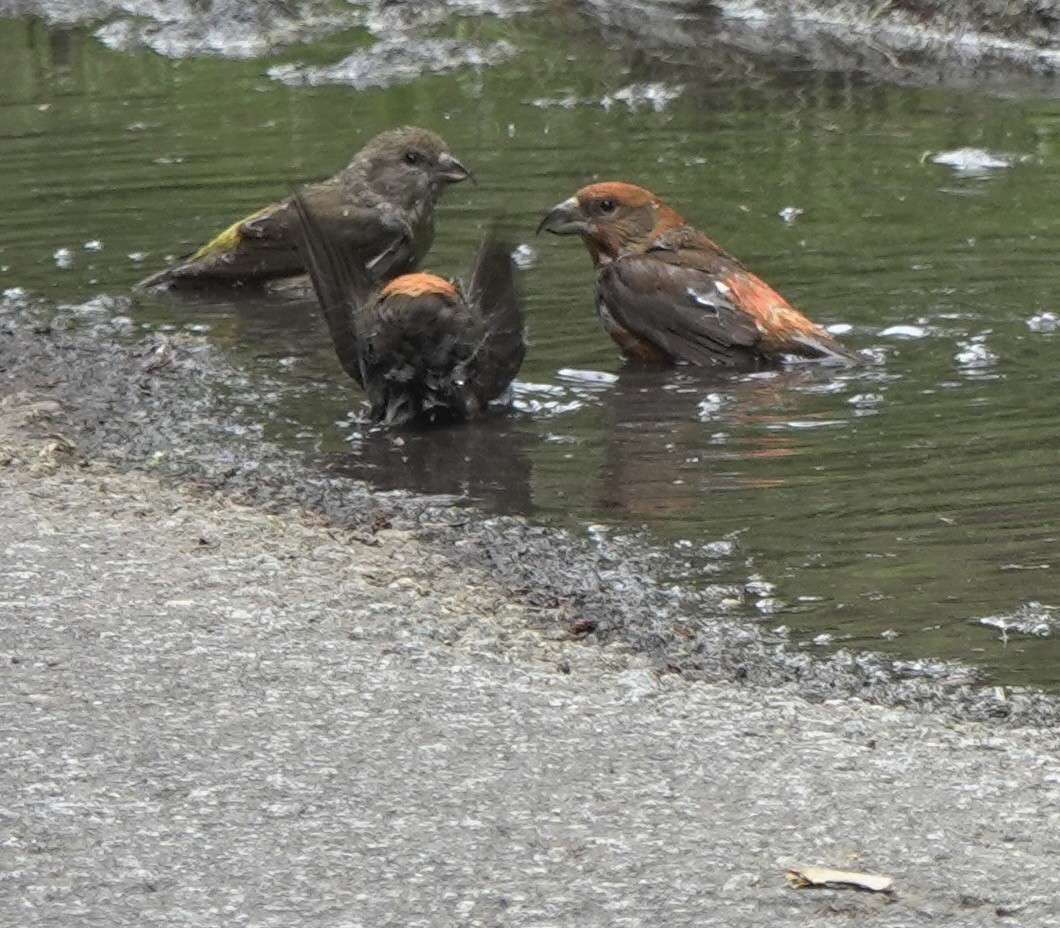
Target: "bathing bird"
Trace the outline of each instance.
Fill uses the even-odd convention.
[[[359,262],[373,281],[384,281],[416,269],[432,245],[434,233],[434,208],[445,187],[471,177],[467,168],[451,154],[445,141],[437,133],[421,128],[408,126],[386,131],[372,138],[339,173],[328,179],[305,187],[301,194],[332,238],[341,239],[343,251]],[[224,283],[256,283],[305,273],[298,245],[298,226],[290,197],[237,221],[184,260],[143,280],[139,289]]]
[[[603,325],[628,358],[654,363],[684,362],[695,365],[750,370],[771,366],[788,356],[852,362],[859,360],[823,328],[792,307],[782,296],[650,191],[628,183],[606,182],[587,186],[553,208],[542,220],[537,232],[582,236],[596,269],[596,304]]]
[[[524,315],[509,246],[491,234],[482,243],[465,284],[427,273],[411,273],[398,276],[381,286],[372,280],[345,240],[320,219],[309,198],[297,193],[291,202],[300,223],[299,245],[340,362],[347,373],[364,389],[370,402],[370,419],[387,427],[415,424],[436,424],[473,418],[504,393],[516,375],[525,355]]]

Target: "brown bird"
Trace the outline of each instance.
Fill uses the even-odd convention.
[[[609,182],[587,186],[546,214],[538,229],[561,235],[580,234],[585,241],[597,271],[597,308],[604,327],[629,358],[656,363],[682,362],[747,370],[771,366],[787,355],[857,361],[833,336],[792,307],[785,299],[651,192],[627,183]]]
[[[433,210],[445,186],[471,177],[466,167],[450,153],[444,140],[435,133],[418,127],[403,127],[381,133],[369,141],[335,177],[307,186],[301,194],[332,237],[342,240],[344,253],[355,257],[373,280],[384,281],[417,268],[431,246],[434,233]],[[235,223],[183,261],[143,280],[138,288],[216,283],[257,282],[305,273],[305,266],[299,254],[297,224],[289,197]]]
[[[373,283],[357,258],[347,248],[348,243],[322,223],[308,199],[297,193],[291,202],[300,225],[299,244],[343,368],[369,395],[372,420],[391,427],[413,422],[432,424],[472,418],[503,394],[517,374],[525,353],[524,317],[509,246],[489,235],[479,250],[466,285],[427,273],[403,274],[381,287]]]

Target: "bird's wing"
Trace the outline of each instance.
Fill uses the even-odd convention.
[[[705,271],[674,262],[677,255],[671,252],[649,252],[619,259],[605,266],[598,277],[598,297],[616,323],[637,338],[649,342],[671,358],[705,366],[744,366],[752,358],[761,334],[754,319],[735,304],[726,285]]]
[[[371,294],[371,282],[357,254],[349,251],[345,240],[332,234],[333,230],[321,223],[313,208],[302,194],[295,194],[290,200],[290,213],[298,224],[297,246],[304,265],[308,270],[340,361],[347,373],[363,387],[365,382],[362,340],[359,330],[359,317]]]
[[[268,217],[282,207],[283,203],[273,203],[233,223],[215,236],[193,253],[185,257],[189,261],[194,261],[228,252],[235,248],[245,236],[244,228],[253,223]]]
[[[793,307],[767,284],[741,265],[737,265],[718,279],[727,287],[733,302],[753,319],[762,336],[760,348],[771,355],[791,355],[840,361],[847,363],[858,363],[860,359],[844,347],[829,333]]]
[[[334,182],[324,182],[307,186],[300,193],[303,202],[311,210],[316,221],[346,253],[356,255],[373,280],[384,280],[412,269],[415,259],[413,247],[413,231],[407,220],[394,210],[353,204],[336,191]],[[266,249],[285,249],[296,243],[297,219],[292,210],[290,198],[274,208],[258,213],[239,224],[238,231],[241,241],[248,245],[252,243]]]
[[[299,253],[300,224],[291,199],[268,206],[234,223],[184,260],[144,280],[137,286],[145,288],[179,282],[192,284],[211,281],[262,280],[296,275],[306,270]],[[354,204],[336,187],[337,181],[325,181],[305,187],[300,195],[313,213],[319,226],[348,253],[356,255],[373,280],[382,281],[414,269],[417,262],[413,230],[408,221],[394,210]]]
[[[282,247],[263,247],[248,236],[244,229],[262,223],[267,226],[270,217],[286,207],[288,200],[278,204],[272,204],[230,225],[194,252],[181,258],[177,263],[148,277],[136,285],[138,290],[173,284],[187,284],[194,285],[220,281],[267,279],[298,274],[304,269],[299,262],[298,253],[293,241],[289,241]]]
[[[490,233],[480,247],[467,284],[467,301],[480,312],[484,325],[483,340],[475,358],[471,375],[471,387],[483,404],[501,395],[517,374],[525,354],[525,318],[522,302],[516,284],[510,244]]]
[[[761,337],[758,349],[768,356],[793,355],[816,358],[830,358],[848,363],[861,361],[858,356],[849,351],[824,329],[793,307],[775,290],[755,275],[741,262],[693,227],[683,226],[669,231],[656,239],[647,254],[663,262],[705,274],[722,287],[730,302],[752,320]]]

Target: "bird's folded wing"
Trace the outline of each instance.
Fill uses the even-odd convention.
[[[356,256],[374,280],[389,279],[393,267],[404,268],[412,259],[412,230],[406,221],[391,210],[349,204],[340,197],[331,185],[324,183],[307,186],[299,195],[319,226],[344,252]],[[292,206],[292,200],[288,199],[271,210],[263,211],[243,221],[239,228],[244,239],[265,247],[284,248],[293,246],[299,233],[298,220]]]
[[[754,319],[735,305],[725,285],[703,270],[674,263],[670,252],[650,253],[618,259],[605,268],[599,277],[599,296],[616,322],[636,336],[653,344],[675,359],[701,365],[737,366],[745,362],[761,336]]]
[[[297,275],[305,268],[299,255],[300,223],[291,199],[268,206],[232,224],[191,255],[171,267],[148,278],[137,286],[144,288],[171,282],[222,279],[258,280]],[[329,182],[307,186],[301,193],[303,202],[314,215],[317,225],[342,252],[353,256],[375,281],[382,281],[412,268],[416,261],[413,243],[413,232],[407,221],[394,211],[344,203],[342,194]]]
[[[281,208],[283,204],[271,204],[232,224],[196,251],[182,259],[191,262],[224,254],[230,252],[238,246],[241,240],[246,237],[245,229],[251,224],[259,221],[271,215]]]

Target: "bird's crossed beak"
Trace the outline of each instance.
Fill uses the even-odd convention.
[[[457,159],[447,152],[443,152],[438,159],[438,178],[447,183],[456,183],[468,179],[473,179],[471,172]]]
[[[537,229],[537,234],[546,231],[559,235],[588,234],[588,218],[575,197],[571,197],[555,206],[543,219]]]

